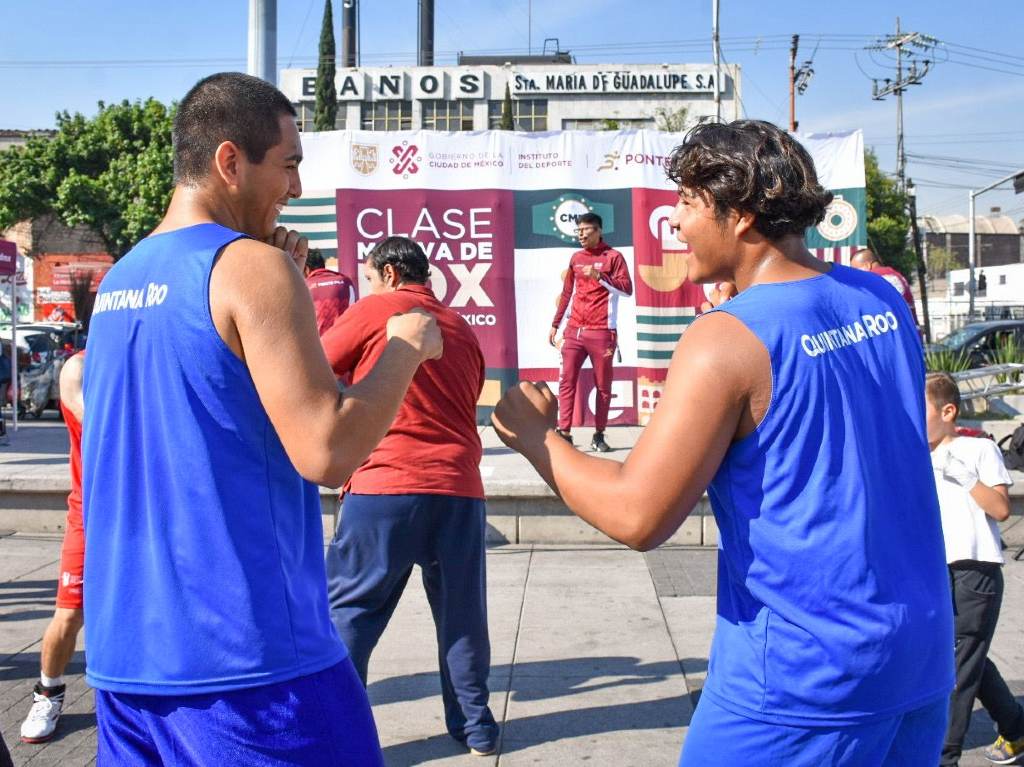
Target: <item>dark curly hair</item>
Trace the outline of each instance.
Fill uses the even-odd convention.
[[[809,154],[797,141],[773,124],[755,120],[740,120],[729,123],[705,123],[693,127],[666,162],[667,176],[680,188],[703,194],[721,219],[731,210],[755,214],[754,228],[770,240],[776,240],[791,234],[803,235],[805,230],[821,221],[833,196],[818,183],[813,162]]]
[[[376,245],[367,256],[367,260],[374,270],[381,273],[385,266],[390,264],[396,271],[401,282],[413,284],[425,284],[429,277],[430,271],[428,259],[419,244],[407,237],[391,236]]]

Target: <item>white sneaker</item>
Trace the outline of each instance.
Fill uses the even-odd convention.
[[[37,682],[33,696],[33,704],[28,715],[21,726],[21,740],[26,743],[42,743],[48,741],[53,737],[57,724],[62,712],[65,690],[64,686],[57,688],[49,695],[43,693],[44,689],[41,684]]]

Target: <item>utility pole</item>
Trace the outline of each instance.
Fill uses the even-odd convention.
[[[919,70],[917,57],[918,52],[926,54],[938,44],[938,40],[930,35],[914,32],[905,32],[900,30],[900,21],[897,16],[895,33],[867,47],[868,50],[885,51],[894,51],[896,56],[896,75],[895,80],[888,78],[881,80],[884,84],[881,88],[877,79],[873,79],[872,96],[873,100],[882,100],[889,95],[895,95],[897,99],[897,175],[899,192],[904,193],[906,188],[905,177],[906,158],[904,148],[903,111],[903,93],[912,85],[919,85],[932,66],[933,60],[925,57]],[[903,60],[905,55],[909,62],[905,77]]]
[[[719,19],[719,0],[713,0],[713,53],[715,72],[715,90],[714,95],[716,118],[716,122],[721,122],[721,77],[720,54]]]
[[[901,30],[899,17],[897,17],[895,34],[886,37],[869,46],[868,50],[896,52],[896,79],[884,78],[881,88],[877,79],[872,81],[872,99],[882,100],[889,95],[895,95],[897,99],[896,127],[897,131],[897,189],[908,205],[908,213],[915,254],[917,278],[922,305],[926,334],[930,339],[930,326],[927,288],[925,278],[925,267],[918,243],[916,199],[913,195],[907,197],[906,170],[906,158],[904,144],[903,93],[912,85],[919,85],[932,66],[933,58],[923,58],[919,69],[917,57],[919,53],[926,55],[938,45],[938,39],[926,34]],[[909,61],[904,74],[904,57]]]
[[[790,119],[789,128],[790,132],[796,132],[799,123],[796,119],[795,100],[797,94],[803,95],[807,88],[814,73],[812,66],[813,54],[811,59],[807,60],[797,69],[796,62],[800,36],[795,33],[792,37],[790,52],[789,86],[790,108]]]
[[[797,123],[795,114],[796,76],[796,60],[799,42],[799,34],[793,34],[790,52],[789,85],[790,113],[789,122],[789,132],[796,132],[797,128]]]
[[[909,181],[907,186],[912,241],[917,263],[917,274],[918,282],[921,287],[922,307],[922,315],[926,342],[931,343],[932,339],[930,323],[930,314],[926,291],[924,287],[926,283],[926,267],[923,254],[917,219],[916,196],[916,191],[912,181]]]

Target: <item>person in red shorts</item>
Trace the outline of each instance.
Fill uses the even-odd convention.
[[[305,280],[310,292],[316,314],[318,333],[322,336],[337,320],[356,300],[355,286],[350,278],[336,271],[327,269],[323,254],[317,249],[311,249],[306,259]]]
[[[613,359],[617,346],[616,332],[618,301],[620,297],[632,295],[633,287],[627,265],[622,255],[604,242],[601,217],[593,212],[579,216],[577,234],[582,249],[572,255],[565,277],[562,291],[549,335],[549,342],[560,348],[562,360],[559,386],[558,433],[571,444],[571,432],[579,373],[587,356],[592,362],[597,392],[595,415],[595,432],[591,445],[592,450],[604,453],[610,450],[604,437],[612,395]],[[556,341],[558,330],[568,309],[569,315],[560,345]]]
[[[82,511],[82,481],[81,446],[83,410],[82,379],[85,351],[66,360],[60,375],[60,407],[69,433],[70,451],[71,493],[68,498],[67,523],[62,547],[55,613],[44,634],[40,659],[41,673],[33,692],[33,704],[21,727],[21,741],[28,743],[43,743],[53,738],[64,705],[65,685],[63,674],[75,651],[78,635],[83,626],[83,579],[85,546]]]
[[[919,325],[913,296],[907,279],[897,270],[882,264],[877,255],[870,248],[863,248],[852,256],[850,264],[853,268],[871,272],[883,278],[899,292],[910,309],[915,325]]]
[[[483,451],[476,424],[476,407],[486,375],[483,355],[473,330],[461,316],[438,301],[428,285],[429,263],[420,245],[405,237],[387,237],[368,254],[364,267],[371,293],[352,306],[320,340],[336,377],[351,377],[356,385],[373,366],[385,346],[387,320],[397,312],[421,309],[435,318],[444,340],[444,356],[424,364],[416,373],[390,430],[347,483],[339,525],[325,555],[331,616],[365,685],[370,655],[396,608],[414,565],[418,564],[435,623],[445,720],[449,734],[479,756],[495,752],[499,728],[488,706],[490,654],[486,601],[485,547],[485,502],[479,466]]]

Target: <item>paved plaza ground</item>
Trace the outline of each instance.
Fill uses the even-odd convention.
[[[489,758],[471,757],[444,733],[433,625],[421,584],[415,575],[371,663],[369,691],[388,765],[588,765],[600,767],[652,767],[675,764],[703,684],[714,623],[716,548],[663,548],[645,555],[610,545],[506,545],[489,548],[487,560],[492,647],[491,706],[504,731],[498,754]],[[54,741],[42,747],[18,743],[18,729],[31,701],[31,691],[38,674],[40,638],[53,609],[61,534],[19,531],[17,521],[32,520],[33,510],[5,509],[0,496],[0,727],[18,765],[77,767],[94,763],[96,745],[92,693],[83,680],[84,653],[78,653],[70,670],[66,712]],[[66,432],[50,413],[44,421],[30,423],[0,453],[0,494],[36,484],[66,483]],[[1006,596],[992,654],[1015,694],[1024,697],[1024,562],[1008,561],[1006,568]],[[485,435],[484,478],[512,477],[525,482],[533,474],[522,459],[496,446],[493,434]],[[962,766],[988,765],[980,750],[994,739],[991,721],[979,708],[975,713]],[[632,445],[640,430],[623,428],[608,435],[615,446]],[[576,443],[589,443],[589,433],[581,430]]]
[[[705,676],[714,618],[716,550],[708,548],[663,549],[645,555],[614,547],[503,546],[490,549],[487,558],[493,662],[491,707],[504,730],[499,753],[491,758],[471,757],[444,733],[432,621],[419,579],[414,577],[371,663],[369,689],[388,765],[595,765],[613,767],[674,766]],[[42,747],[18,743],[18,727],[29,706],[38,667],[40,639],[53,605],[60,536],[15,534],[0,538],[0,726],[18,765],[88,765],[94,762],[96,744],[91,692],[82,678],[84,655],[79,651],[71,668],[67,709],[56,740]],[[1011,561],[1006,568],[1007,593],[992,655],[1017,695],[1024,695],[1024,563]],[[963,767],[986,764],[979,749],[993,739],[991,720],[980,710],[975,713]]]

